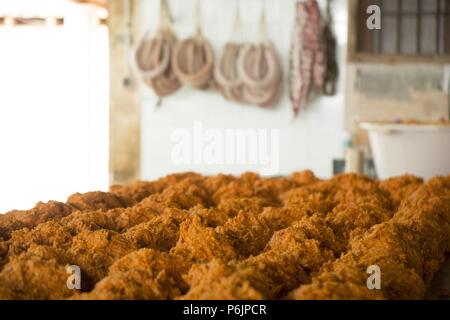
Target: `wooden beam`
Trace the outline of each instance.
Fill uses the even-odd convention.
[[[110,32],[110,96],[111,100],[110,119],[110,184],[126,184],[131,182],[140,178],[140,157],[141,153],[140,146],[140,121],[141,117],[140,108],[141,98],[138,81],[137,79],[126,79],[129,75],[129,65],[128,65],[130,53],[127,48],[127,32],[126,23],[127,19],[123,1],[110,1],[109,6],[109,13],[108,24]],[[129,0],[131,15],[130,36],[136,39],[139,33],[138,26],[140,25],[138,12],[142,1],[133,1]]]
[[[72,1],[85,4],[92,4],[104,7],[107,7],[108,3],[108,1],[106,0],[72,0]],[[114,2],[116,1],[111,1]]]
[[[357,29],[358,13],[358,0],[348,0],[348,33],[347,56],[347,60],[352,61],[357,52],[358,48],[357,37]]]

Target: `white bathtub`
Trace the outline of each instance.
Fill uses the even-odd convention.
[[[450,126],[438,125],[383,124],[379,123],[367,123],[361,123],[362,128],[367,130],[375,163],[377,174],[380,179],[383,179],[408,173],[422,177],[426,179],[438,175],[446,175],[450,174]]]

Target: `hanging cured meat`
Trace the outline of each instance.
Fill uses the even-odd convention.
[[[175,47],[172,59],[175,74],[176,74],[182,83],[190,85],[199,89],[207,89],[210,85],[213,76],[214,58],[214,53],[210,42],[204,37],[201,29],[200,16],[200,10],[199,1],[197,0],[196,11],[196,20],[197,28],[195,36],[186,39],[178,43]]]
[[[250,103],[265,107],[273,106],[277,101],[282,89],[282,69],[275,49],[271,43],[265,43],[257,45],[245,45],[242,50],[238,64],[238,70],[240,77],[244,83],[243,94],[244,99]]]
[[[222,95],[228,100],[236,102],[245,102],[243,95],[243,83],[239,76],[237,68],[237,63],[242,45],[237,43],[230,42],[225,45],[215,67],[215,79]]]
[[[245,102],[243,98],[243,83],[239,76],[237,68],[237,64],[242,46],[239,36],[241,35],[241,21],[239,11],[237,8],[236,13],[235,21],[232,34],[228,43],[226,43],[219,56],[215,66],[214,73],[215,83],[217,88],[226,99],[234,102],[243,103]]]
[[[332,96],[336,94],[336,85],[338,74],[338,67],[336,59],[336,39],[333,33],[332,28],[332,18],[330,5],[330,1],[327,1],[327,15],[326,22],[324,28],[324,35],[326,43],[326,58],[327,64],[326,68],[325,81],[323,91],[325,95]]]
[[[171,27],[170,17],[167,5],[166,0],[161,0],[160,8],[160,23],[156,34],[152,37],[148,37],[148,32],[140,43],[136,51],[135,58],[137,67],[141,74],[145,83],[150,86],[159,97],[167,96],[178,90],[182,86],[174,72],[171,61],[172,52],[177,42],[177,39]]]
[[[283,86],[283,74],[281,62],[275,48],[267,36],[265,28],[265,15],[263,11],[261,18],[261,33],[262,41],[258,44],[246,44],[241,48],[237,64],[238,77],[243,83],[242,95],[244,101],[263,107],[270,107],[276,105],[282,92]]]
[[[297,116],[300,110],[310,98],[311,94],[315,91],[320,91],[323,89],[326,69],[326,45],[323,33],[320,11],[316,0],[307,0],[297,2],[296,7],[296,19],[292,39],[290,58],[290,98],[293,106],[294,116]]]

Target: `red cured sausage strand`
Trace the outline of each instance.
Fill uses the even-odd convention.
[[[296,8],[297,13],[292,40],[290,58],[290,97],[295,117],[297,116],[302,106],[304,106],[313,90],[320,90],[323,88],[326,69],[326,43],[323,34],[320,11],[316,0],[297,1]]]

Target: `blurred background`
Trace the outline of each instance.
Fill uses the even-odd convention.
[[[108,13],[104,7],[83,5],[70,1],[48,0],[29,1],[25,0],[0,0],[0,7],[0,159],[0,191],[1,195],[0,211],[33,206],[38,200],[64,199],[70,194],[78,190],[103,189],[108,188],[109,132],[109,41],[108,28],[105,23]]]
[[[450,0],[318,0],[321,28],[328,26],[330,31],[328,38],[321,31],[329,63],[325,65],[335,88],[331,93],[314,92],[295,117],[291,92],[299,89],[291,75],[298,73],[304,87],[307,74],[293,62],[293,56],[304,53],[308,46],[302,19],[314,19],[303,16],[301,2],[311,6],[311,0],[109,0],[76,1],[64,0],[0,0],[0,212],[31,207],[38,201],[57,200],[63,201],[72,193],[106,189],[113,184],[124,184],[138,179],[151,180],[174,172],[195,171],[206,174],[228,173],[239,174],[245,171],[258,171],[258,163],[224,164],[174,163],[172,156],[174,145],[172,132],[182,129],[192,133],[196,122],[222,133],[230,129],[277,130],[279,137],[277,141],[278,175],[286,175],[299,170],[311,169],[318,177],[327,178],[344,170],[384,178],[388,175],[409,172],[424,176],[450,173],[448,121],[449,117],[450,59]],[[265,15],[266,32],[277,52],[283,71],[281,97],[269,109],[225,99],[211,83],[208,90],[198,90],[186,85],[162,98],[146,80],[136,61],[136,54],[142,44],[157,33],[164,4],[167,8],[173,29],[180,40],[195,34],[196,21],[200,21],[203,35],[211,43],[217,61],[225,43],[236,40],[246,44],[259,42],[262,11]],[[392,127],[360,127],[363,122],[376,123],[387,122],[398,126]],[[412,163],[413,154],[429,156],[408,167],[405,163]],[[380,22],[379,28],[370,28],[367,21],[372,16]],[[382,141],[391,130],[404,133]],[[415,125],[413,132],[408,129],[397,127],[406,123]],[[236,30],[236,12],[240,13],[241,26]],[[366,133],[384,131],[383,137]],[[429,150],[421,148],[421,144],[434,147]],[[424,172],[423,167],[436,169]],[[395,162],[396,168],[386,167]]]

